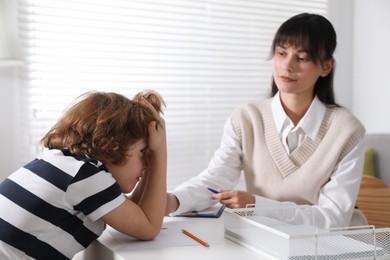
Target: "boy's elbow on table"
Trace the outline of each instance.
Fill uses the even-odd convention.
[[[149,241],[155,239],[159,234],[161,230],[161,226],[159,227],[152,227],[143,229],[139,234],[134,235],[128,234],[131,236],[139,240],[145,241]]]

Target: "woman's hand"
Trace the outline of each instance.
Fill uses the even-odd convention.
[[[217,194],[212,195],[211,198],[215,200],[219,200],[221,204],[225,204],[228,208],[245,208],[250,204],[255,204],[255,197],[254,195],[247,192],[236,190],[222,190],[218,189],[219,193]]]

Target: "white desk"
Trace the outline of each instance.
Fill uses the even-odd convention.
[[[218,219],[211,218],[197,218],[169,217],[165,218],[164,222],[178,222],[189,223],[196,229],[211,233],[215,237],[217,237],[219,242],[214,244],[209,241],[211,247],[205,247],[196,243],[190,246],[172,246],[155,248],[141,249],[133,249],[129,250],[124,242],[120,242],[114,237],[110,231],[106,230],[98,240],[94,242],[83,252],[76,255],[72,260],[131,260],[135,259],[182,260],[205,260],[218,259],[229,260],[276,259],[251,250],[237,244],[229,240],[224,238],[224,214]],[[368,258],[359,258],[359,260],[374,259],[372,257]],[[377,257],[377,259],[384,260],[389,258],[383,257]]]
[[[183,260],[199,260],[223,259],[227,260],[231,259],[238,260],[243,259],[247,260],[256,259],[271,259],[237,244],[229,240],[224,238],[224,230],[223,215],[219,218],[190,218],[168,217],[163,221],[182,221],[189,222],[198,229],[207,231],[217,235],[223,242],[215,244],[210,243],[210,247],[205,247],[201,245],[174,247],[157,248],[137,250],[124,250],[122,245],[106,230],[99,239],[91,244],[84,252],[75,256],[74,260],[119,260],[147,259],[174,260],[178,259]]]

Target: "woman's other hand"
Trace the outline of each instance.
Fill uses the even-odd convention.
[[[218,189],[219,193],[217,194],[212,195],[211,198],[215,200],[219,200],[221,204],[225,204],[228,208],[245,208],[248,206],[246,205],[251,205],[255,204],[255,196],[252,194],[244,191],[234,190],[224,190]]]

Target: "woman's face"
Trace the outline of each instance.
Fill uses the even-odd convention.
[[[323,65],[317,62],[317,64],[304,49],[287,45],[289,46],[277,46],[275,49],[275,54],[273,58],[274,72],[274,80],[281,94],[287,94],[306,95],[312,98],[315,84],[317,80],[320,76],[327,76],[333,65],[333,60],[328,61]]]
[[[143,175],[144,171],[148,167],[146,155],[147,148],[147,144],[146,140],[140,140],[131,146],[127,154],[127,157],[124,163],[120,165],[106,164],[107,168],[120,187],[123,193],[128,193],[132,191],[137,183]]]

